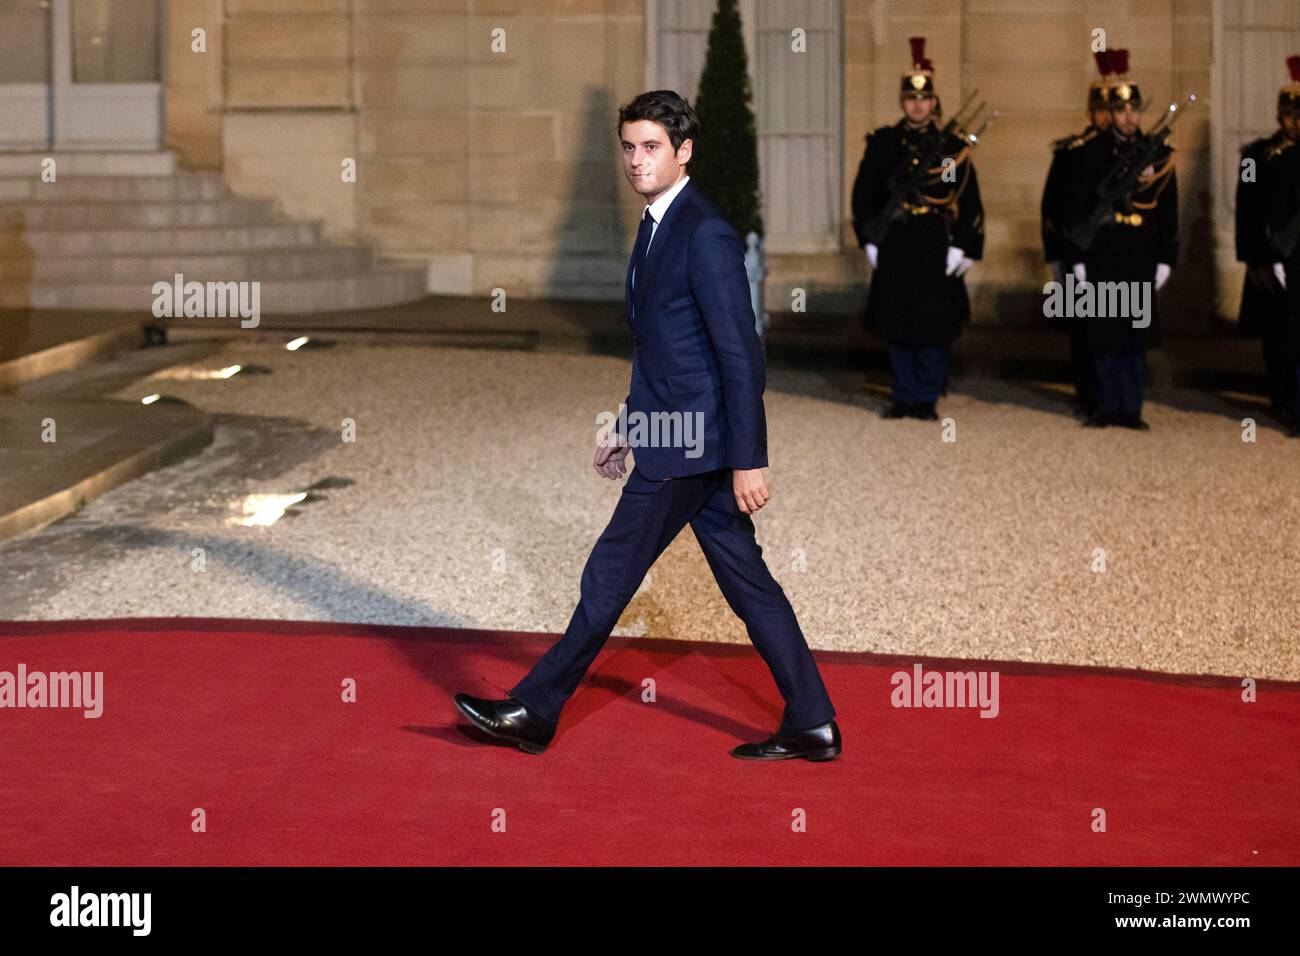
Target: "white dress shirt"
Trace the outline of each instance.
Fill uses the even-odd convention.
[[[645,210],[649,211],[652,222],[652,230],[650,240],[647,244],[645,256],[647,257],[660,221],[674,199],[689,180],[690,176],[686,175],[656,200],[652,204],[647,204],[641,218],[644,218]],[[636,266],[634,263],[632,279],[634,288],[636,279]]]

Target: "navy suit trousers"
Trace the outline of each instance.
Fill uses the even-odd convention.
[[[560,712],[607,640],[651,565],[688,522],[729,605],[745,624],[751,640],[767,664],[786,703],[781,722],[782,730],[804,730],[830,721],[836,714],[790,603],[765,565],[750,516],[740,510],[734,498],[730,468],[658,481],[644,477],[636,467],[630,472],[613,515],[593,548],[581,576],[580,599],[564,635],[508,694],[545,720],[558,723]]]

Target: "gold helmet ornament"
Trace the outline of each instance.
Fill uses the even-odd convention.
[[[1101,78],[1092,82],[1089,86],[1088,97],[1088,111],[1103,109],[1107,106],[1109,90],[1112,83],[1112,55],[1110,51],[1095,51],[1094,55]]]
[[[1278,110],[1286,112],[1295,112],[1300,111],[1300,56],[1292,56],[1287,58],[1286,62],[1292,83],[1280,87],[1278,98]]]
[[[912,69],[902,75],[901,94],[903,98],[920,99],[936,96],[933,80],[933,63],[924,56],[925,37],[910,37],[909,41],[912,54]]]
[[[1114,77],[1109,86],[1106,105],[1112,110],[1121,109],[1126,105],[1131,105],[1138,110],[1144,106],[1139,86],[1127,77],[1129,61],[1129,51],[1125,49],[1110,50],[1109,64]]]

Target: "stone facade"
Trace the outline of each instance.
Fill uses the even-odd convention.
[[[237,192],[278,198],[288,213],[324,218],[330,231],[375,243],[384,254],[426,263],[433,292],[482,295],[497,287],[524,297],[618,298],[640,203],[622,179],[613,125],[617,106],[646,87],[647,0],[225,0],[174,0],[169,18],[167,142],[193,167],[221,166]],[[987,254],[969,276],[979,322],[1016,324],[1036,321],[1045,273],[1038,241],[1038,204],[1052,140],[1083,127],[1086,87],[1094,75],[1089,31],[1104,27],[1110,46],[1130,48],[1133,71],[1153,103],[1149,123],[1169,101],[1195,89],[1202,103],[1177,128],[1183,257],[1167,292],[1171,329],[1206,332],[1227,288],[1240,281],[1229,259],[1216,273],[1209,184],[1212,0],[842,0],[843,98],[843,247],[840,252],[774,257],[767,292],[779,310],[793,287],[827,290],[822,308],[859,308],[865,289],[864,263],[848,222],[848,200],[867,129],[896,120],[898,75],[908,64],[907,36],[924,33],[945,108],[952,112],[972,88],[1001,113],[975,156],[986,208]],[[207,26],[210,48],[202,61],[189,50],[190,28]],[[340,162],[357,159],[357,183],[340,182]]]

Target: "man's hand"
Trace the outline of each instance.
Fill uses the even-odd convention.
[[[878,253],[878,247],[874,244],[869,242],[864,245],[865,252],[870,265],[873,269],[877,267]]]
[[[1280,286],[1285,290],[1286,286],[1286,269],[1284,263],[1278,262],[1273,264],[1273,272]]]
[[[625,460],[630,448],[624,441],[622,436],[616,432],[612,432],[609,436],[607,444],[598,444],[593,466],[599,475],[614,480],[626,473],[626,464]]]
[[[766,486],[761,468],[757,469],[733,470],[733,490],[737,504],[741,511],[747,514],[755,512],[765,505],[771,498]]]
[[[1156,291],[1161,290],[1167,281],[1173,268],[1168,264],[1164,263],[1158,263],[1155,275],[1155,287]]]
[[[1086,282],[1086,268],[1084,263],[1081,262],[1074,265],[1072,269],[1074,275],[1077,283],[1082,284]]]

